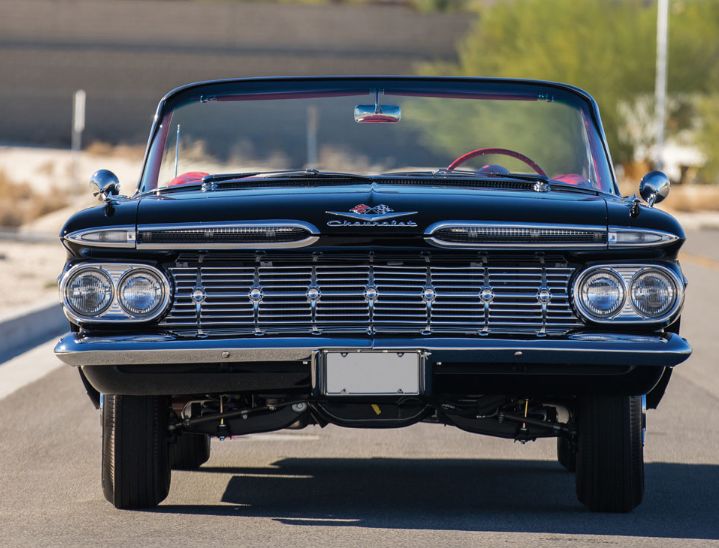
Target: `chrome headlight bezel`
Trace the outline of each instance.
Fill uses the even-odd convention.
[[[106,271],[93,265],[78,265],[68,271],[61,281],[60,290],[65,311],[75,317],[92,317],[83,315],[72,303],[68,294],[71,284],[81,276],[88,274],[96,276],[102,279],[106,282],[109,287],[110,297],[106,304],[97,311],[93,316],[99,316],[105,313],[111,307],[115,297],[115,288],[111,278]]]
[[[637,313],[648,319],[659,321],[664,318],[668,317],[675,307],[680,296],[679,294],[683,291],[683,284],[674,276],[672,272],[667,269],[662,269],[650,266],[637,271],[633,276],[629,286],[628,298],[632,304],[632,306]],[[672,287],[672,294],[673,301],[659,316],[651,316],[641,311],[634,301],[634,286],[642,276],[653,274],[668,280]]]
[[[641,324],[654,325],[671,323],[680,312],[684,302],[684,281],[677,272],[665,266],[657,264],[605,264],[591,266],[581,271],[574,281],[572,288],[572,299],[573,305],[581,318],[590,323],[605,324]],[[624,292],[624,302],[617,312],[605,318],[598,317],[592,314],[583,303],[581,297],[581,286],[592,275],[602,270],[612,271],[622,281]],[[632,294],[633,285],[640,276],[652,272],[664,277],[672,283],[674,290],[674,300],[670,307],[660,316],[652,317],[641,312],[633,303]]]
[[[608,321],[621,312],[625,305],[627,297],[627,289],[623,280],[620,274],[610,267],[601,267],[597,268],[588,269],[581,273],[574,285],[574,302],[581,315],[590,321],[601,322]],[[612,278],[616,281],[621,293],[618,306],[606,315],[602,316],[594,313],[584,301],[583,297],[585,284],[592,278],[601,274],[605,274]]]
[[[172,299],[172,287],[168,278],[161,270],[151,265],[138,263],[81,263],[73,266],[61,276],[60,285],[60,292],[65,315],[72,322],[79,325],[86,324],[111,323],[142,323],[152,321],[156,319],[166,312]],[[69,304],[67,296],[67,289],[71,280],[87,270],[98,272],[110,280],[112,289],[112,298],[110,304],[101,312],[91,316],[80,314]],[[149,314],[142,315],[134,314],[121,305],[119,293],[120,285],[130,274],[138,271],[145,272],[151,275],[162,284],[163,292],[161,303]]]
[[[156,273],[156,269],[152,269],[139,267],[128,270],[117,283],[116,299],[120,307],[127,315],[137,319],[145,319],[155,317],[158,311],[167,307],[169,297],[168,293],[168,284],[164,281],[162,275]],[[147,312],[142,313],[133,310],[123,298],[123,287],[128,283],[131,278],[143,275],[149,277],[158,283],[161,288],[161,295],[159,301]]]

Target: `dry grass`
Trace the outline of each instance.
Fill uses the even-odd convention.
[[[85,148],[85,152],[90,155],[107,158],[121,158],[133,161],[142,161],[145,149],[144,145],[132,145],[122,144],[114,145],[100,141],[94,141]]]
[[[663,207],[677,211],[684,212],[715,211],[719,211],[719,185],[700,185],[690,185],[674,186],[671,191],[669,196],[662,204]]]
[[[0,170],[0,227],[17,227],[64,207],[68,205],[68,199],[66,194],[53,187],[43,188],[41,192],[36,191],[31,185],[25,182],[17,182],[10,179],[4,171]]]
[[[661,203],[661,209],[679,212],[698,212],[719,211],[719,184],[678,184],[672,186],[669,196]],[[639,195],[639,183],[627,180],[620,182],[620,190],[623,196],[627,196],[635,194]]]

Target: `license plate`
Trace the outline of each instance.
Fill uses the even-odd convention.
[[[323,394],[330,396],[351,396],[366,395],[370,396],[417,395],[422,392],[423,378],[423,361],[421,353],[417,351],[401,352],[393,351],[385,352],[327,351],[322,354]]]

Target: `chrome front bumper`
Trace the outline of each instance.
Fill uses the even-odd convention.
[[[535,364],[617,366],[646,366],[669,367],[678,365],[691,355],[691,347],[685,339],[673,333],[646,335],[595,333],[586,332],[558,338],[518,339],[451,337],[283,337],[204,339],[183,339],[168,335],[151,335],[81,336],[74,333],[67,333],[55,347],[56,356],[67,365],[78,366],[157,365],[268,362],[300,362],[312,359],[313,355],[320,350],[345,349],[379,350],[421,350],[426,352],[431,363],[494,364],[509,364],[530,365]]]

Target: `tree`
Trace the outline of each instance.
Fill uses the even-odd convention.
[[[642,0],[507,0],[479,7],[477,19],[466,37],[458,45],[458,63],[425,65],[419,70],[424,73],[475,76],[521,77],[566,82],[585,89],[598,100],[614,160],[620,163],[632,163],[640,143],[634,142],[625,117],[632,114],[631,106],[652,97],[654,85],[656,41],[656,3]],[[669,53],[669,93],[690,101],[696,96],[711,92],[719,83],[719,0],[675,0],[671,3]],[[686,116],[686,108],[677,108],[670,113],[669,135],[691,125],[693,116]]]

